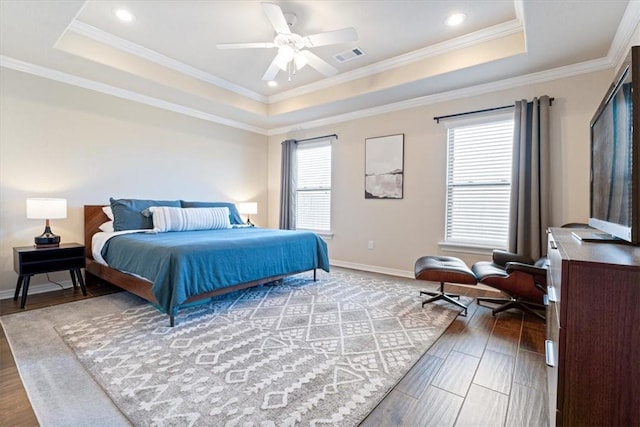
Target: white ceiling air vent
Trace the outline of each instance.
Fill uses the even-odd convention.
[[[334,57],[337,61],[341,63],[349,61],[353,59],[364,55],[365,54],[363,50],[359,48],[354,48],[334,55]]]

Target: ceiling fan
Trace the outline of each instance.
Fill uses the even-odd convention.
[[[276,32],[276,36],[272,42],[241,43],[231,43],[217,44],[217,49],[258,48],[278,48],[278,52],[263,76],[262,80],[270,81],[274,79],[280,70],[288,71],[290,81],[292,75],[307,64],[328,77],[337,74],[338,70],[315,54],[308,50],[308,48],[357,41],[359,36],[354,28],[347,28],[305,36],[290,32],[290,28],[295,23],[296,15],[292,13],[283,13],[279,5],[268,3],[261,3],[263,10]]]

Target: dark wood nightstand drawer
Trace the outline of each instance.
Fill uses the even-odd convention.
[[[55,248],[20,247],[14,248],[14,270],[20,275],[28,275],[58,271],[76,269],[85,267],[85,263],[84,246],[73,243],[61,245]]]

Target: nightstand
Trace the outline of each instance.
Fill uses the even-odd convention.
[[[21,247],[17,247],[13,248],[14,260],[14,269],[19,276],[13,301],[17,300],[22,287],[21,309],[25,307],[30,280],[33,275],[58,271],[69,270],[74,288],[77,289],[77,282],[79,282],[83,295],[87,295],[86,289],[83,277],[80,269],[85,267],[85,259],[84,246],[77,243],[70,243],[66,244],[62,244],[58,247],[46,248],[37,248],[33,246]]]

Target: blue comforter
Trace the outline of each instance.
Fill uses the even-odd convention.
[[[314,233],[303,231],[266,229],[262,228],[235,228],[230,229],[149,234],[145,233],[118,235],[108,240],[102,250],[102,255],[110,267],[144,277],[152,282],[152,290],[161,308],[168,314],[175,315],[180,305],[190,297],[221,288],[274,276],[301,272],[317,268],[330,271],[326,243]]]

